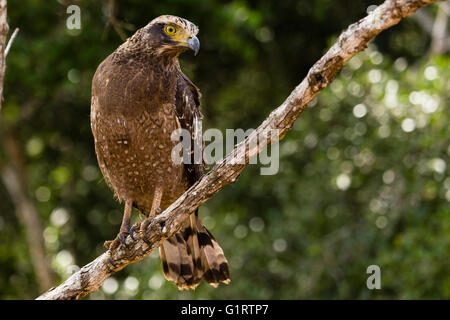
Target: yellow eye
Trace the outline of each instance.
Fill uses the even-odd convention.
[[[166,34],[167,34],[171,36],[175,34],[176,32],[176,28],[172,26],[168,25],[170,26],[166,26],[165,29]]]

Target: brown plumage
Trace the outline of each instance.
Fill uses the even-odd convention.
[[[200,91],[181,71],[178,60],[178,55],[189,48],[197,52],[200,45],[197,38],[198,28],[187,20],[173,16],[160,16],[138,31],[100,64],[93,78],[91,109],[91,124],[99,166],[106,182],[114,191],[116,197],[125,203],[124,215],[120,231],[116,239],[104,244],[113,251],[130,231],[130,217],[133,206],[150,219],[159,212],[158,208],[164,210],[203,175],[203,164],[175,164],[171,158],[172,148],[179,143],[170,139],[173,131],[179,128],[188,129],[194,139],[194,123],[203,119],[200,110]],[[217,286],[219,282],[229,283],[228,263],[220,247],[213,237],[200,221],[196,212],[187,219],[179,233],[162,243],[160,251],[164,274],[167,279],[176,282],[179,289],[195,288],[203,277],[210,285]]]

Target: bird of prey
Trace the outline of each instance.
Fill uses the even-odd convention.
[[[176,164],[171,157],[172,148],[180,142],[170,140],[172,132],[180,128],[188,130],[194,140],[195,123],[201,121],[200,104],[200,91],[181,71],[178,58],[181,52],[191,49],[197,54],[200,44],[197,37],[198,27],[187,20],[176,16],[166,15],[156,18],[129,38],[101,63],[95,73],[92,84],[91,123],[97,159],[105,181],[113,190],[119,201],[125,203],[123,218],[119,233],[114,240],[105,242],[105,246],[111,253],[130,233],[130,218],[133,207],[147,217],[144,223],[149,221],[173,202],[203,175],[203,164]],[[175,282],[180,290],[195,288],[203,278],[215,288],[221,282],[226,283],[230,282],[228,263],[221,248],[211,234],[203,225],[195,212],[187,218],[179,232],[162,243],[159,249],[165,278]]]

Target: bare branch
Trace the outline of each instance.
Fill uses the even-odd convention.
[[[0,0],[0,111],[3,103],[3,85],[6,66],[5,56],[6,40],[9,28],[7,21],[7,0]]]
[[[5,51],[4,56],[5,60],[13,43],[19,31],[19,28],[16,28],[10,38],[7,45]]]
[[[364,18],[348,27],[340,36],[336,42],[320,60],[313,65],[305,79],[298,85],[282,105],[275,109],[263,123],[228,155],[214,166],[204,177],[195,184],[161,214],[152,220],[145,231],[148,241],[138,240],[134,241],[130,236],[126,238],[127,246],[120,245],[112,257],[115,267],[110,265],[106,252],[75,273],[60,286],[52,289],[42,295],[37,299],[79,299],[90,293],[99,289],[104,280],[127,265],[145,258],[166,239],[178,231],[183,221],[202,204],[227,185],[236,181],[242,171],[248,163],[250,158],[258,154],[271,141],[263,139],[263,143],[255,143],[260,136],[265,136],[272,129],[278,129],[280,139],[284,136],[307,105],[311,101],[332,81],[343,66],[352,56],[366,48],[371,40],[382,31],[400,22],[400,20],[411,15],[420,8],[440,0],[387,0]],[[279,140],[278,136],[273,138],[274,141]],[[251,147],[243,149],[243,145]]]

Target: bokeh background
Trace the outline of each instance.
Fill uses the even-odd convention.
[[[163,278],[157,251],[144,261],[130,265],[106,281],[101,289],[84,299],[365,299],[372,298],[415,299],[450,298],[450,116],[450,62],[448,36],[449,3],[427,7],[378,36],[365,51],[352,58],[335,79],[302,114],[280,145],[280,171],[274,176],[260,176],[260,165],[249,165],[237,182],[228,186],[199,209],[201,218],[222,246],[231,266],[231,284],[214,289],[203,282],[194,292],[181,292]],[[200,28],[201,51],[196,58],[189,52],[181,56],[182,69],[201,88],[205,128],[254,128],[281,103],[344,29],[382,1],[369,0],[335,1],[331,0],[235,1],[191,0],[58,1],[21,0],[8,2],[8,19],[11,30],[19,26],[20,31],[8,55],[3,106],[0,125],[0,299],[33,299],[52,285],[56,285],[103,252],[103,241],[114,238],[119,228],[123,210],[103,181],[96,161],[89,120],[91,80],[98,64],[139,28],[160,14],[175,14],[195,22]],[[66,29],[67,8],[72,3],[81,8],[81,30]],[[366,286],[368,265],[378,265],[381,269],[381,290],[369,290]]]

